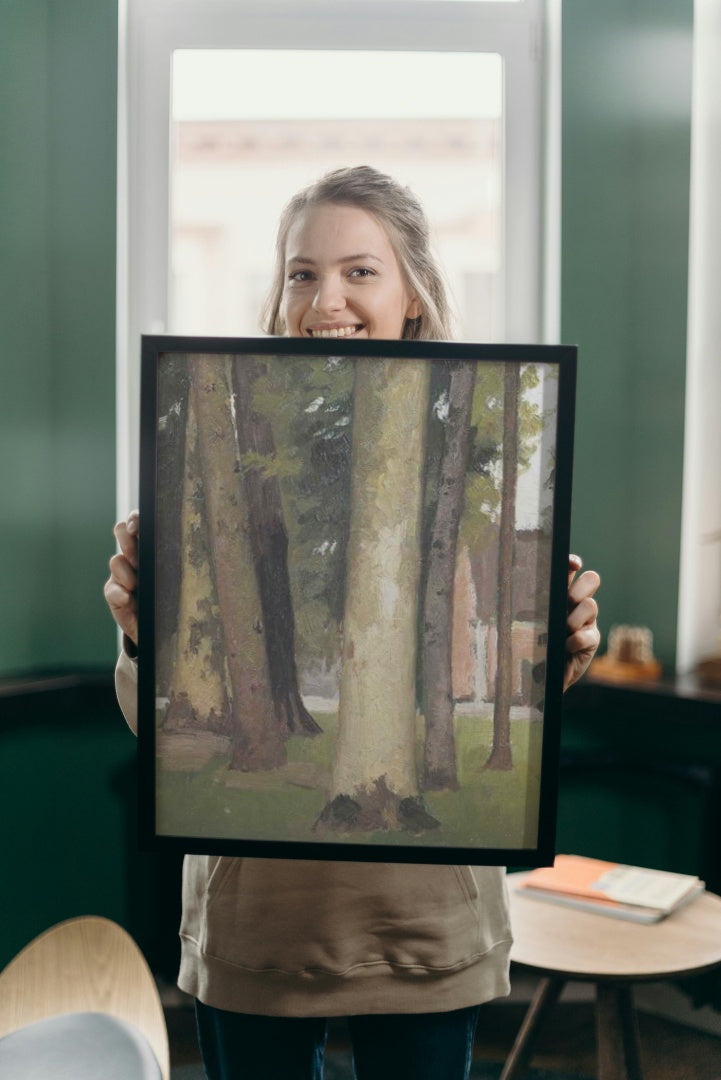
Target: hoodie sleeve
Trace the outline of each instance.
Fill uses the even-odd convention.
[[[123,649],[118,659],[115,672],[115,684],[118,701],[127,723],[133,732],[137,735],[137,697],[138,669],[137,660],[133,658]]]

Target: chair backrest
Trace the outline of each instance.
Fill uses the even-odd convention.
[[[71,1013],[94,1012],[113,1016],[133,1026],[145,1036],[157,1059],[164,1080],[169,1080],[170,1073],[168,1040],[164,1014],[155,982],[142,953],[128,933],[114,922],[98,916],[84,916],[54,925],[27,945],[0,974],[0,1037],[36,1021]]]

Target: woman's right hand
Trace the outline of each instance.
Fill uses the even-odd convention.
[[[104,586],[104,595],[114,619],[124,634],[137,646],[138,640],[137,591],[139,512],[134,509],[125,521],[118,522],[113,529],[121,552],[115,555],[109,560],[110,576]]]

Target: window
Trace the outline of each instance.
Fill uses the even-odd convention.
[[[431,220],[436,250],[448,277],[458,318],[458,336],[469,339],[530,341],[554,338],[554,317],[544,318],[543,270],[555,245],[543,228],[544,155],[543,138],[547,81],[544,67],[550,23],[543,0],[369,0],[307,0],[301,5],[273,0],[128,0],[120,6],[121,32],[118,323],[118,506],[123,514],[137,499],[138,368],[142,332],[259,333],[258,315],[268,286],[275,227],[281,207],[297,189],[333,167],[366,161],[409,183],[422,199]],[[545,273],[547,295],[554,295],[553,276]]]
[[[185,50],[174,53],[172,72],[173,135],[171,149],[169,331],[181,333],[258,334],[259,314],[272,271],[275,230],[280,213],[288,197],[329,169],[369,162],[411,187],[421,199],[432,224],[435,246],[455,300],[459,338],[496,341],[502,334],[501,289],[503,68],[497,54],[291,50]],[[474,294],[464,287],[468,277],[482,283]],[[265,88],[259,101],[257,87]]]

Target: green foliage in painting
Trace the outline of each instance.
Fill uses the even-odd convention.
[[[471,423],[473,431],[466,486],[465,508],[461,526],[461,535],[477,545],[486,536],[490,525],[496,523],[500,504],[502,480],[500,465],[503,419],[503,390],[504,364],[479,365],[475,388]],[[543,416],[531,393],[538,386],[539,378],[537,366],[527,365],[521,371],[520,441],[519,474],[529,467],[543,429]]]
[[[285,520],[289,535],[289,566],[296,624],[299,665],[333,663],[338,654],[338,629],[342,616],[350,496],[351,404],[353,381],[353,362],[343,358],[295,358],[271,357],[265,374],[255,382],[253,408],[272,419],[275,445],[275,461],[252,463],[279,477]]]
[[[302,665],[332,664],[337,658],[345,575],[345,563],[350,507],[350,466],[354,361],[341,357],[274,357],[269,358],[266,372],[254,382],[253,409],[272,421],[275,450],[272,460],[257,453],[243,455],[240,467],[258,469],[265,475],[279,478],[286,525],[289,535],[289,566],[296,624],[298,662]],[[472,427],[461,533],[476,547],[491,539],[490,526],[496,521],[500,502],[500,460],[503,414],[503,363],[478,366],[471,423]],[[432,370],[424,514],[424,534],[427,538],[434,513],[444,423],[446,416],[450,367],[435,363]],[[522,370],[521,440],[520,471],[528,467],[543,428],[543,415],[531,395],[538,383],[538,369],[531,364]]]

